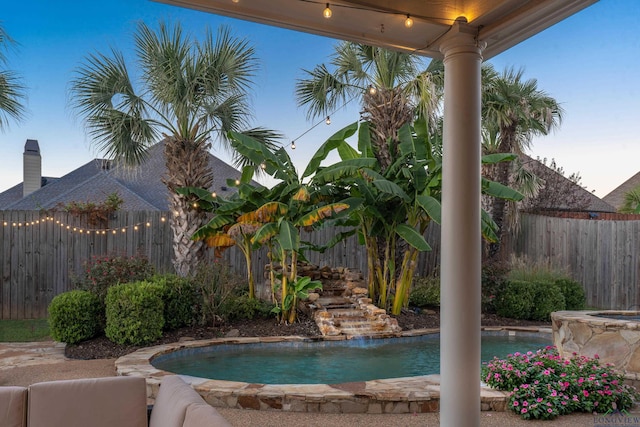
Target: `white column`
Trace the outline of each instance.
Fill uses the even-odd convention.
[[[481,111],[481,74],[482,50],[475,41],[476,30],[458,20],[439,47],[444,59],[445,80],[444,103],[441,262],[441,385],[440,426],[480,426],[480,374],[481,260],[480,197],[481,135],[480,131]]]

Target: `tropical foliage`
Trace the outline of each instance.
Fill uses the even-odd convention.
[[[71,83],[72,105],[83,119],[96,147],[107,155],[127,165],[138,165],[145,157],[147,148],[162,138],[167,172],[162,178],[170,193],[170,222],[174,238],[174,268],[181,277],[193,273],[203,254],[203,243],[190,237],[208,220],[206,212],[193,206],[188,199],[175,191],[182,186],[209,190],[213,182],[213,172],[210,167],[208,154],[214,139],[228,146],[227,131],[241,131],[272,148],[278,135],[271,131],[261,128],[247,129],[250,113],[247,96],[252,87],[251,81],[258,69],[254,49],[244,40],[233,37],[228,28],[221,27],[215,35],[208,29],[203,41],[199,41],[184,33],[179,24],[171,26],[161,22],[157,32],[141,22],[135,35],[139,81],[134,81],[122,53],[114,49],[108,54],[96,53],[88,56],[78,69]],[[243,165],[248,163],[240,156],[236,156],[236,162]],[[139,83],[139,90],[134,83]]]
[[[25,114],[24,104],[26,96],[25,89],[18,75],[10,69],[6,68],[8,61],[7,54],[10,48],[14,46],[15,42],[7,33],[1,25],[0,27],[0,130],[5,130],[9,123],[9,119],[20,120]]]
[[[426,120],[417,120],[413,127],[405,125],[398,132],[398,155],[393,157],[393,162],[385,171],[373,154],[371,125],[366,122],[360,125],[358,140],[358,151],[349,148],[346,141],[329,141],[323,145],[313,158],[303,176],[311,176],[314,166],[323,161],[332,149],[337,149],[342,161],[318,170],[311,179],[314,185],[332,189],[333,194],[343,194],[346,202],[351,206],[348,219],[341,221],[340,225],[352,225],[361,243],[367,247],[368,282],[369,294],[375,302],[397,314],[407,305],[412,281],[415,274],[419,252],[431,249],[423,237],[427,227],[433,221],[440,224],[441,212],[441,164],[440,150],[432,146]],[[523,197],[518,192],[498,183],[483,179],[482,184],[483,193],[496,197],[519,200]],[[490,241],[497,239],[495,225],[487,214],[482,214],[482,233]],[[483,162],[489,164],[512,160],[513,155],[501,155],[483,156]],[[345,238],[350,233],[343,233],[339,238]]]
[[[619,212],[629,214],[640,214],[640,186],[638,186],[629,191],[624,194],[624,204],[620,207]]]
[[[483,70],[482,119],[483,131],[491,137],[484,139],[495,143],[484,145],[485,153],[489,152],[522,154],[530,145],[533,137],[547,134],[559,126],[562,119],[563,109],[557,101],[539,88],[536,79],[524,79],[524,70],[509,68],[500,73],[496,72],[491,65],[485,65]],[[514,184],[513,166],[507,163],[500,163],[485,170],[485,176],[506,186]],[[505,199],[495,198],[490,203],[488,209],[499,228],[502,238],[507,227],[505,222],[508,204]],[[499,255],[500,239],[490,245],[489,256],[495,257]],[[526,184],[522,183],[520,188],[526,188]]]

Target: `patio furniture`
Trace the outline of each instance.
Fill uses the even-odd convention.
[[[186,383],[178,376],[167,376],[163,380],[149,418],[147,409],[146,384],[144,377],[113,377],[42,382],[34,384],[28,388],[20,387],[0,387],[0,424],[4,427],[190,427],[230,427],[230,423],[209,405]]]

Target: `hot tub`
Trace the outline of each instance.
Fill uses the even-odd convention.
[[[601,311],[559,311],[551,314],[553,335],[553,341],[561,356],[569,358],[575,354],[590,357],[598,356],[601,362],[613,364],[616,369],[624,372],[626,381],[635,386],[640,385],[640,311],[625,311],[603,310]]]

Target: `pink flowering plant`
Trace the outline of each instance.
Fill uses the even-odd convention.
[[[623,384],[623,376],[612,368],[611,364],[601,364],[597,355],[592,358],[575,355],[570,359],[563,359],[552,345],[535,352],[509,354],[506,359],[495,358],[490,362],[483,364],[482,377],[484,382],[495,389],[511,392],[507,405],[512,410],[525,419],[549,419],[576,411],[605,413],[611,411],[628,409],[639,396],[634,387]]]

